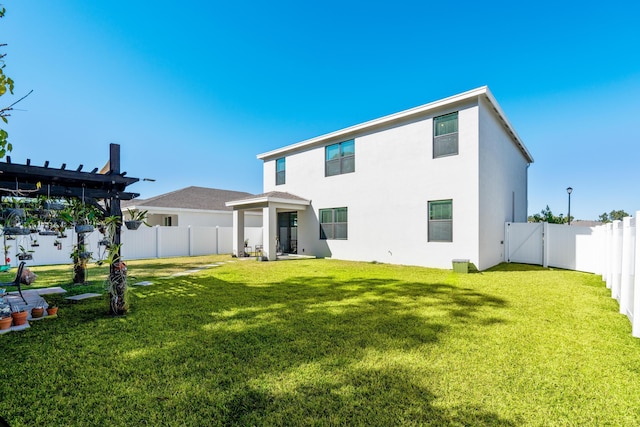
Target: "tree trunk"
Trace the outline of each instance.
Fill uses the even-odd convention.
[[[125,299],[126,287],[126,268],[122,262],[115,265],[112,264],[111,268],[112,272],[110,273],[111,289],[110,295],[111,307],[111,313],[115,315],[123,315],[127,313],[128,307]]]
[[[86,260],[81,258],[78,254],[85,252],[86,249],[85,244],[84,234],[79,232],[78,239],[76,250],[77,254],[74,256],[73,261],[74,265],[73,270],[73,284],[84,284],[86,280]]]
[[[73,276],[73,284],[84,284],[86,280],[86,265],[82,260],[78,259],[74,259]]]

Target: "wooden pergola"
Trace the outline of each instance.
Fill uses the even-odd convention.
[[[48,160],[41,166],[32,165],[29,158],[25,164],[13,163],[10,156],[6,156],[6,162],[0,162],[0,196],[9,196],[31,198],[42,196],[53,198],[77,198],[100,208],[105,216],[115,216],[120,218],[114,237],[114,244],[118,249],[110,268],[110,276],[117,276],[114,265],[119,264],[120,260],[119,246],[121,242],[120,235],[122,219],[121,201],[135,199],[140,194],[125,191],[128,186],[140,180],[137,178],[127,177],[125,172],[121,172],[120,157],[120,144],[110,144],[109,157],[109,163],[105,170],[98,172],[98,168],[88,171],[83,171],[83,165],[79,165],[75,170],[67,168],[67,164],[62,164],[60,168],[51,168]],[[127,286],[123,283],[121,287],[115,286],[122,293],[116,296],[121,302],[124,309],[124,291]],[[99,204],[100,200],[104,201],[104,206]]]

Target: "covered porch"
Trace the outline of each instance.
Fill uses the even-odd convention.
[[[306,210],[311,203],[310,201],[286,192],[271,192],[227,202],[226,206],[233,208],[233,255],[237,257],[245,257],[244,238],[245,223],[244,216],[246,211],[262,211],[263,221],[262,229],[263,233],[262,259],[273,261],[277,259],[278,250],[289,253],[297,253],[297,212]]]

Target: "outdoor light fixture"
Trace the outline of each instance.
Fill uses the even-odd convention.
[[[568,187],[566,190],[568,194],[568,224],[570,227],[571,223],[570,209],[571,205],[571,194],[573,190],[572,187]]]

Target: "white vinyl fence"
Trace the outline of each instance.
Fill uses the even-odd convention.
[[[149,227],[142,226],[137,230],[133,231],[122,227],[122,255],[124,259],[140,259],[232,253],[232,227],[208,227],[204,226],[172,227],[159,226]],[[9,248],[10,264],[16,266],[19,262],[17,255],[21,246],[26,250],[33,250],[33,259],[26,261],[27,265],[40,265],[63,264],[71,262],[70,255],[73,249],[73,245],[77,243],[77,235],[71,230],[67,230],[68,238],[58,238],[54,236],[42,236],[35,234],[27,236],[16,236],[16,240],[7,240],[6,244]],[[97,231],[85,236],[85,241],[94,260],[104,259],[105,255],[105,247],[98,243],[105,237]],[[249,239],[249,244],[254,247],[262,244],[262,227],[246,227],[244,236]],[[53,244],[59,241],[60,247]],[[33,246],[35,238],[37,246]]]
[[[636,242],[640,242],[640,228],[636,226],[636,219],[640,214],[637,210],[635,217],[627,217],[623,220],[595,227],[584,227],[542,223],[506,223],[505,228],[505,261],[540,265],[587,272],[601,275],[612,295],[619,303],[620,313],[626,315],[632,323],[632,335],[640,338],[640,274],[636,275],[635,271],[640,271],[640,251],[636,250]]]

